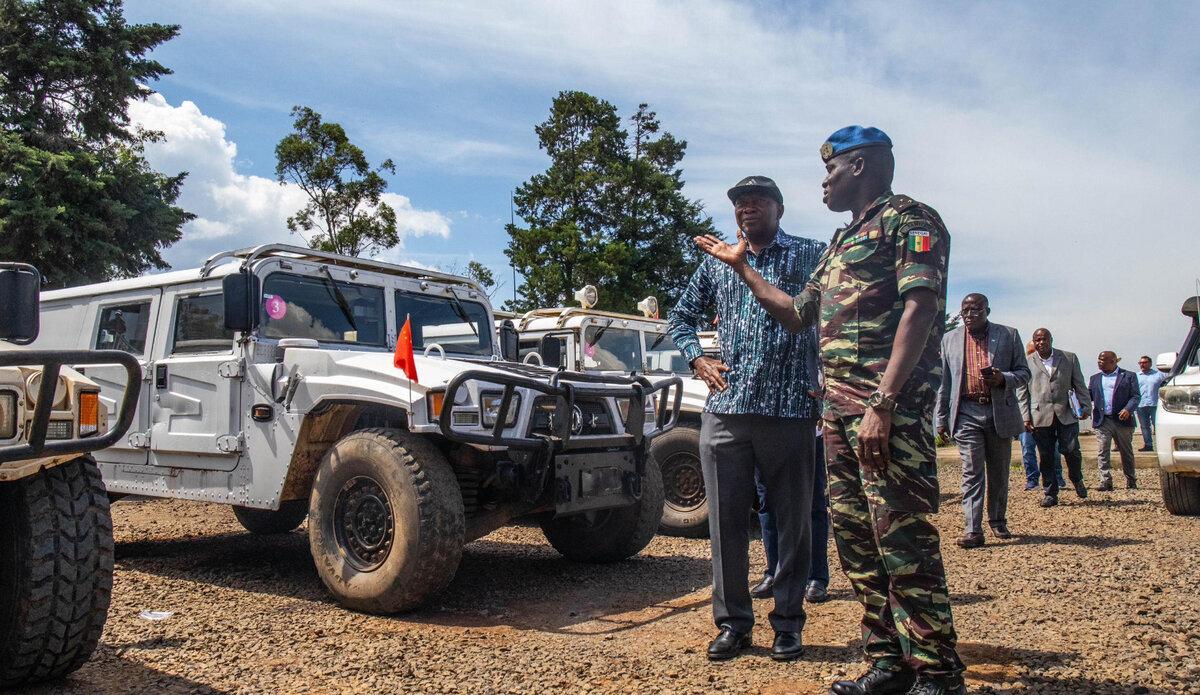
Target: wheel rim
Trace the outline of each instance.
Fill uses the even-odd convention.
[[[687,453],[679,453],[669,457],[662,467],[665,499],[668,505],[680,511],[692,511],[703,505],[706,499],[702,470],[698,456]]]
[[[390,502],[382,487],[373,479],[365,477],[355,477],[345,483],[339,492],[334,507],[334,530],[337,541],[348,561],[355,569],[365,572],[373,571],[382,565],[388,556],[393,542],[394,519]]]

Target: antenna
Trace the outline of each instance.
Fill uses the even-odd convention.
[[[513,303],[515,308],[517,301],[517,288],[515,268],[515,265],[510,258],[510,269],[512,273]],[[515,228],[515,220],[514,205],[515,191],[510,192],[510,228]]]

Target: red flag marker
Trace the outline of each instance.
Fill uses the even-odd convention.
[[[415,363],[412,341],[412,333],[410,321],[410,316],[406,316],[406,320],[398,336],[394,356],[394,364],[397,369],[401,369],[411,381],[419,383]]]

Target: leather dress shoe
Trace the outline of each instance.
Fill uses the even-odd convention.
[[[1095,488],[1096,491],[1102,491],[1106,492],[1115,490],[1114,489],[1112,482],[1108,481],[1109,482],[1102,483]]]
[[[749,633],[740,633],[727,626],[722,626],[720,633],[709,645],[707,649],[707,656],[710,661],[721,661],[734,658],[743,650],[751,647],[751,637]]]
[[[826,585],[816,580],[810,580],[807,584],[805,596],[806,601],[813,603],[822,603],[830,600]]]
[[[982,533],[966,533],[956,541],[957,545],[962,548],[967,549],[982,547],[985,545],[985,540]]]
[[[1149,446],[1143,446],[1136,451],[1141,452],[1150,452],[1154,451],[1153,447]]]
[[[1058,498],[1047,495],[1043,499],[1039,504],[1043,508],[1047,508],[1059,505],[1058,504]]]
[[[1137,486],[1136,480],[1131,479],[1127,481],[1127,489],[1134,490],[1138,489]]]
[[[1074,486],[1075,491],[1077,495],[1080,499],[1086,499],[1088,495],[1087,489],[1083,483],[1079,483]]]
[[[761,599],[770,598],[773,594],[773,587],[774,577],[770,574],[764,574],[762,580],[756,585],[750,589],[751,596],[756,599]]]
[[[912,687],[907,691],[906,695],[966,695],[965,685],[961,678],[933,679],[925,677],[918,677]]]
[[[776,631],[771,652],[771,658],[776,661],[789,661],[797,659],[804,654],[804,649],[801,638],[801,632],[783,631]]]
[[[915,680],[915,676],[911,670],[887,671],[872,666],[864,673],[852,681],[837,681],[831,685],[831,695],[905,695],[912,686]]]
[[[1013,535],[1005,524],[1000,524],[992,528],[992,532],[995,537],[999,539],[1011,539]]]

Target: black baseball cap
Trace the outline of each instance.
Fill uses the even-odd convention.
[[[744,178],[728,190],[727,194],[731,202],[736,203],[737,198],[748,193],[755,193],[773,199],[781,205],[783,204],[783,197],[775,182],[769,177],[758,175],[753,175]]]

